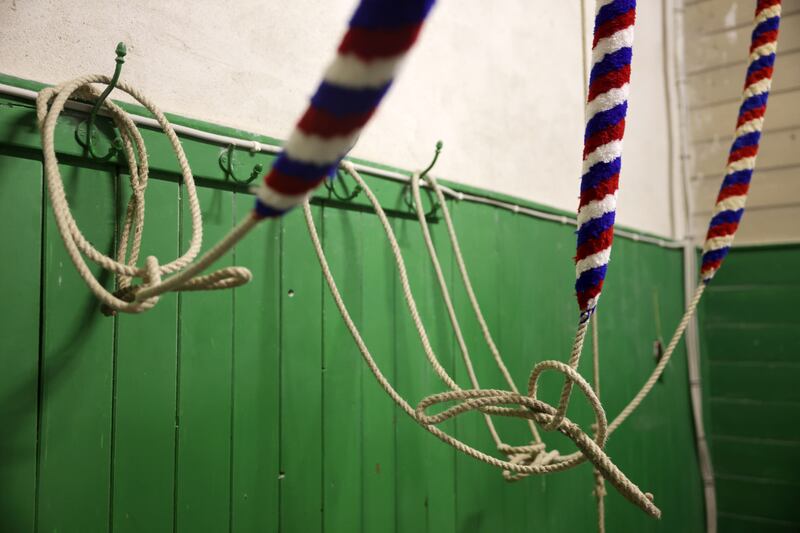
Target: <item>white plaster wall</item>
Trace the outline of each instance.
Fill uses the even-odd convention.
[[[576,209],[583,124],[584,64],[582,12],[590,13],[586,31],[591,32],[592,1],[496,0],[440,0],[402,76],[353,151],[353,155],[405,168],[420,168],[429,162],[436,139],[445,140],[445,151],[435,172],[440,176],[572,211]],[[130,47],[123,75],[168,111],[285,139],[306,103],[345,26],[356,0],[259,0],[178,2],[161,0],[0,0],[0,72],[53,84],[88,72],[112,72],[115,43],[123,39]],[[618,222],[663,235],[671,235],[669,195],[667,116],[664,94],[660,1],[641,1],[634,60],[633,84]]]

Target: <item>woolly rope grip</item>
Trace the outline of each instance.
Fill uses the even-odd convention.
[[[627,112],[636,4],[635,0],[599,0],[595,20],[591,70],[587,101],[580,200],[577,218],[576,289],[578,304],[585,320],[594,309],[602,289],[612,246],[618,185],[621,166],[622,142]]]
[[[704,244],[701,271],[701,278],[706,283],[711,281],[730,249],[743,214],[750,182],[753,174],[771,84],[779,30],[781,10],[781,0],[758,0],[751,42],[749,62],[735,133],[727,164],[726,173],[721,185]]]
[[[338,54],[327,70],[308,108],[295,128],[257,193],[255,215],[260,218],[278,216],[302,202],[306,195],[334,171],[341,160],[352,147],[391,85],[400,65],[406,54],[416,40],[434,0],[361,0],[338,50]]]

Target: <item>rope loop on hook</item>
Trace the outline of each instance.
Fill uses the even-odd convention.
[[[101,109],[109,114],[120,135],[124,155],[130,175],[131,196],[127,206],[115,259],[96,249],[81,232],[69,206],[55,150],[55,127],[68,99],[74,96],[90,101],[99,101],[102,95],[93,84],[110,85],[113,80],[105,75],[87,75],[41,91],[36,99],[37,122],[41,132],[45,175],[49,197],[53,208],[57,227],[69,255],[79,274],[101,303],[101,311],[108,316],[118,312],[141,313],[155,307],[161,294],[167,291],[210,290],[234,287],[247,283],[253,277],[248,269],[241,267],[227,267],[203,276],[195,276],[234,244],[241,237],[243,226],[252,227],[251,219],[246,220],[213,249],[214,257],[207,256],[193,264],[202,246],[202,217],[194,179],[182,146],[170,123],[154,103],[135,88],[120,79],[115,86],[130,95],[151,112],[167,137],[176,156],[186,190],[191,220],[191,236],[188,248],[181,256],[163,265],[153,256],[147,258],[143,267],[137,265],[141,250],[145,216],[145,194],[149,176],[148,155],[142,135],[128,114],[109,99],[102,99]],[[116,290],[110,291],[100,283],[88,266],[87,259],[116,275]],[[173,274],[166,283],[162,281],[162,276]],[[136,279],[142,280],[139,284],[133,284]]]

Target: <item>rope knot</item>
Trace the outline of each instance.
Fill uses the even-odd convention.
[[[130,303],[134,302],[136,293],[140,286],[128,285],[118,288],[113,294],[113,296],[125,302]],[[102,303],[100,310],[103,315],[108,317],[112,317],[117,315],[119,311],[107,303]]]
[[[528,445],[518,446],[511,446],[502,442],[498,447],[498,451],[506,455],[509,462],[513,464],[527,466],[535,464],[541,464],[540,460],[540,454],[545,451],[545,443],[540,443],[532,442]],[[503,469],[503,476],[506,481],[516,481],[526,477],[530,474],[515,472],[507,469]]]

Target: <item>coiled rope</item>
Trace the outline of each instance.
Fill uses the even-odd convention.
[[[107,98],[103,104],[119,131],[129,171],[132,192],[127,208],[115,259],[100,252],[83,236],[72,214],[66,197],[55,151],[54,140],[55,126],[67,100],[74,95],[92,101],[101,95],[92,83],[109,84],[110,78],[103,75],[89,75],[40,91],[36,99],[37,120],[41,132],[45,174],[48,192],[58,229],[68,253],[80,276],[103,305],[104,313],[111,314],[117,312],[138,313],[151,309],[158,302],[160,294],[170,290],[177,291],[211,290],[235,287],[247,283],[252,277],[248,269],[241,267],[227,267],[205,275],[195,276],[213,262],[216,257],[199,262],[191,270],[187,268],[199,253],[202,243],[202,217],[193,176],[179,139],[163,114],[150,100],[133,87],[121,80],[117,86],[132,96],[151,112],[161,126],[175,153],[187,191],[192,230],[192,234],[187,251],[175,260],[162,265],[155,256],[147,256],[144,266],[137,266],[140,253],[145,214],[145,194],[149,172],[147,151],[140,132],[127,113]],[[84,256],[115,275],[117,290],[113,293],[105,288],[92,273]],[[226,238],[231,246],[238,237],[234,234]],[[168,282],[162,282],[162,275],[175,274]],[[244,227],[250,227],[256,221],[251,217]],[[140,285],[131,284],[135,278],[143,279]]]

